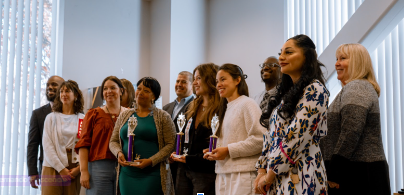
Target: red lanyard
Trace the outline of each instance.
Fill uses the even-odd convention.
[[[289,162],[291,162],[291,164],[295,165],[295,163],[285,152],[282,145],[282,141],[280,141],[280,148],[283,154],[288,158]]]

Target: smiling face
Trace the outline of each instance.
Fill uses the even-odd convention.
[[[75,96],[73,91],[65,86],[63,86],[60,90],[60,99],[63,105],[73,105],[74,99],[75,101]]]
[[[140,83],[137,87],[137,89],[135,93],[135,97],[137,104],[142,106],[145,107],[151,107],[152,103],[155,99],[154,95],[151,89],[143,85],[143,83]]]
[[[192,84],[189,80],[188,76],[186,75],[179,74],[176,81],[175,88],[175,92],[180,100],[189,96],[192,94]]]
[[[194,79],[193,84],[192,82],[195,92],[196,95],[204,95],[208,93],[208,91],[206,85],[204,81],[202,81],[202,79],[201,75],[200,75],[198,70],[195,71]]]
[[[61,77],[55,76],[53,76],[49,78],[46,84],[46,96],[48,101],[53,102],[56,96],[56,93],[58,88],[64,81]]]
[[[217,74],[216,79],[217,84],[216,85],[216,89],[218,90],[220,97],[227,98],[229,102],[235,99],[239,96],[238,91],[237,85],[240,83],[241,79],[241,77],[236,78],[238,79],[233,79],[233,77],[227,72],[223,70],[219,70]]]
[[[261,68],[261,77],[264,82],[270,82],[279,80],[280,74],[280,67],[276,66],[268,67],[270,66],[263,66],[265,67]],[[265,64],[278,64],[278,60],[275,58],[274,58],[270,57],[272,58],[267,58],[264,63]]]
[[[349,75],[348,71],[349,63],[350,59],[349,59],[348,55],[345,54],[341,52],[338,52],[336,55],[336,61],[335,68],[337,72],[338,77],[337,75],[338,80],[340,80],[343,85],[347,84],[344,82],[347,81],[349,79]]]
[[[103,89],[103,97],[104,99],[107,103],[118,102],[119,105],[120,99],[121,94],[122,96],[122,92],[119,87],[118,84],[111,80],[107,80],[104,84]]]
[[[283,46],[279,57],[279,61],[281,68],[281,72],[288,75],[292,78],[293,82],[295,82],[300,78],[305,58],[303,50],[296,45],[294,40],[290,38]]]

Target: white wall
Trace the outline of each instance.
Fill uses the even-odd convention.
[[[258,64],[263,62],[267,57],[277,55],[283,43],[284,27],[284,5],[283,0],[256,0],[252,1],[238,0],[195,0],[191,1],[169,0],[121,0],[117,3],[113,1],[101,0],[67,0],[64,7],[63,78],[76,80],[82,89],[99,86],[104,78],[110,75],[128,79],[134,84],[143,76],[152,76],[158,79],[162,87],[163,105],[173,101],[176,96],[174,90],[175,81],[179,72],[185,70],[192,72],[195,67],[201,63],[212,62],[219,65],[229,62],[240,65],[248,76],[247,82],[252,96],[264,89],[264,85],[261,81]]]
[[[205,22],[206,14],[206,0],[194,0],[190,1],[178,0],[171,0],[171,45],[170,50],[171,54],[170,63],[170,86],[174,86],[175,84],[178,73],[182,71],[188,71],[192,73],[194,68],[198,65],[205,62],[206,57],[205,55],[206,39],[205,41],[206,33],[206,20]],[[176,97],[174,88],[170,90],[170,101],[173,101]]]
[[[63,78],[77,81],[81,89],[92,87],[99,86],[104,78],[111,75],[117,76],[119,78],[125,78],[135,83],[139,78],[149,74],[149,24],[148,20],[149,4],[139,0],[120,0],[119,2],[106,0],[69,0],[65,1],[64,14],[64,32],[63,55],[63,70],[62,74]]]
[[[150,6],[150,22],[150,34],[150,76],[157,78],[161,86],[162,105],[169,103],[170,91],[175,91],[170,86],[170,48],[171,14],[171,1],[167,0],[152,0]]]
[[[284,0],[256,0],[252,1],[240,0],[234,0],[230,1],[224,0],[209,1],[208,22],[207,61],[220,65],[224,63],[233,63],[239,65],[248,76],[247,83],[249,87],[250,97],[254,96],[265,89],[264,83],[261,82],[260,71],[258,64],[263,63],[266,58],[270,56],[276,56],[283,44],[284,36]]]

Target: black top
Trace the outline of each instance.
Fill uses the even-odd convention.
[[[188,156],[186,156],[186,166],[191,170],[197,172],[211,173],[215,173],[215,161],[210,161],[203,158],[203,149],[209,148],[210,137],[212,134],[212,129],[204,126],[202,121],[195,130],[195,126],[196,116],[192,117],[192,123],[189,132],[189,143],[183,145],[188,148]],[[185,127],[184,132],[185,134]]]

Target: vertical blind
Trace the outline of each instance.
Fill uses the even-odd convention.
[[[33,110],[47,103],[45,95],[46,80],[50,75],[55,73],[55,46],[50,44],[55,41],[55,25],[57,10],[55,5],[57,0],[1,0],[1,11],[2,15],[0,28],[1,34],[0,57],[0,76],[0,172],[2,181],[13,181],[7,179],[27,179],[27,170],[26,155],[27,137],[29,129],[29,121]],[[12,194],[40,194],[40,191],[32,188],[24,183],[2,183],[0,193],[5,195]]]
[[[288,20],[287,29],[287,38],[289,38],[299,34],[305,34],[309,36],[317,46],[317,54],[320,55],[339,31],[362,3],[365,0],[287,0],[287,22]]]
[[[380,103],[379,103],[381,115],[381,124],[384,149],[389,166],[390,183],[392,192],[396,192],[404,187],[403,165],[404,159],[403,160],[404,143],[403,145],[404,135],[401,129],[404,129],[404,110],[402,109],[404,104],[404,78],[399,75],[404,75],[404,56],[402,55],[404,52],[404,18],[382,42],[375,51],[371,53],[373,65],[374,67],[378,82],[381,88],[381,94],[379,99]]]

